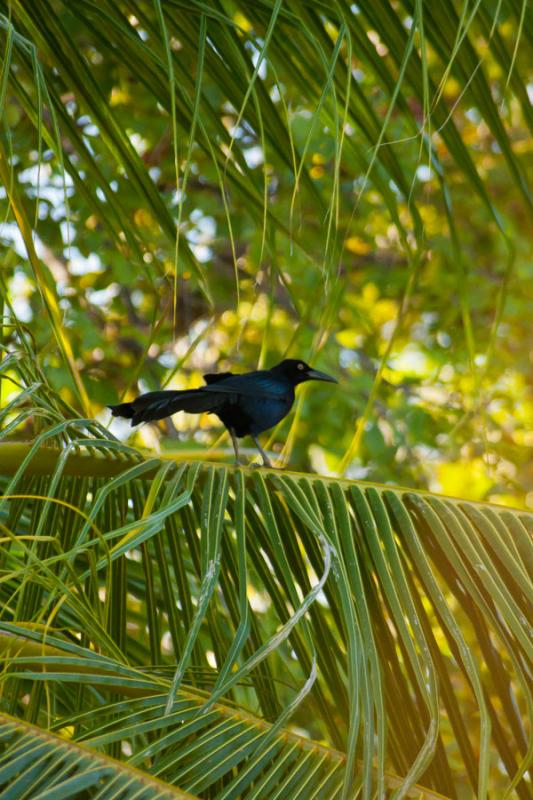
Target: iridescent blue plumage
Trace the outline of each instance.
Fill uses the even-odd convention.
[[[268,370],[261,370],[238,375],[230,373],[208,374],[204,376],[206,385],[198,389],[182,391],[158,391],[145,394],[128,403],[111,406],[112,415],[131,419],[132,425],[164,418],[182,410],[191,413],[214,413],[229,430],[235,450],[237,461],[239,461],[237,439],[249,434],[253,437],[266,465],[271,465],[256,436],[275,425],[289,413],[295,398],[295,386],[307,380],[337,381],[328,375],[314,370],[302,361],[288,359]]]

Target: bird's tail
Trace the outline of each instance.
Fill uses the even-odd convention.
[[[112,416],[130,419],[132,426],[145,422],[163,419],[181,410],[193,413],[200,413],[211,410],[214,398],[200,389],[177,391],[168,390],[151,392],[142,395],[130,402],[109,406]]]

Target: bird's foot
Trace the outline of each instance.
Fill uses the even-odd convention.
[[[275,469],[275,468],[269,459],[265,459],[267,460],[263,460],[263,463],[259,463],[255,462],[250,465],[253,468],[264,468]]]

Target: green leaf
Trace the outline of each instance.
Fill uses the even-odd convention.
[[[193,800],[194,796],[146,775],[133,767],[117,761],[79,744],[53,734],[49,731],[0,712],[0,788],[5,799],[20,797],[29,790],[34,800],[61,800],[83,796],[98,797],[110,797],[112,793],[123,798],[140,798],[147,800],[154,798]]]

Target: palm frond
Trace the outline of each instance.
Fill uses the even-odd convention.
[[[50,427],[24,452],[8,444],[0,503],[4,650],[10,643],[2,681],[11,714],[48,727],[75,726],[77,736],[116,756],[127,739],[133,764],[204,797],[272,797],[281,790],[296,798],[303,785],[313,786],[318,798],[384,792],[390,771],[402,776],[400,795],[412,792],[418,783],[452,798],[465,779],[478,797],[514,786],[520,797],[527,797],[526,771],[531,757],[531,736],[524,723],[531,710],[531,514],[387,487],[294,474],[138,459],[140,454],[108,438],[87,421],[68,421]],[[335,764],[313,745],[295,745],[289,735],[293,726],[345,755]],[[176,714],[185,692],[202,693],[189,721]],[[235,709],[248,709],[255,721],[249,724]],[[34,643],[31,656],[21,638]],[[142,717],[148,729],[134,728]],[[216,724],[221,707],[230,708]]]
[[[221,797],[268,797],[282,788],[296,796],[340,797],[347,760],[344,753],[308,739],[280,725],[280,719],[273,725],[234,704],[217,703],[210,692],[189,686],[179,690],[169,714],[165,713],[166,695],[160,693],[170,686],[170,680],[147,670],[141,671],[100,656],[89,650],[29,631],[23,627],[0,622],[0,651],[8,663],[5,680],[21,674],[26,680],[77,683],[101,690],[105,689],[127,698],[65,718],[52,726],[52,730],[67,732],[84,746],[98,751],[120,743],[122,750],[135,753],[128,760],[128,766],[148,766],[151,775],[164,775],[172,784],[185,785],[202,796],[222,778],[235,777],[224,788]],[[406,795],[424,800],[437,800],[441,795],[416,785]],[[387,790],[399,789],[403,780],[388,772],[384,777]],[[349,796],[360,796],[363,782],[357,780]],[[288,717],[292,709],[288,707],[283,716]]]
[[[46,800],[87,797],[94,798],[119,797],[125,800],[151,800],[157,798],[163,800],[194,800],[194,796],[147,775],[132,767],[79,744],[57,736],[46,730],[1,712],[0,717],[0,788],[4,798],[22,797],[30,790],[33,800]]]

